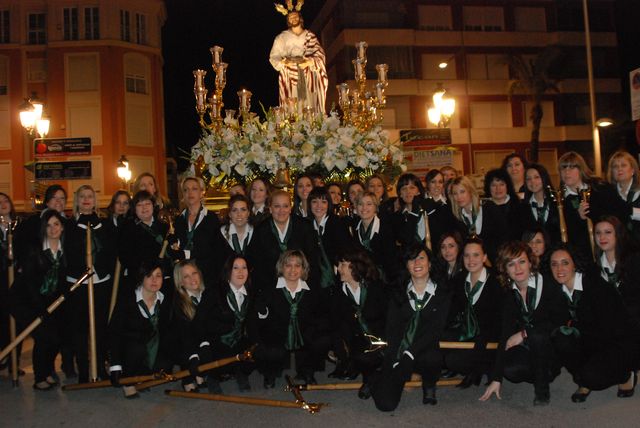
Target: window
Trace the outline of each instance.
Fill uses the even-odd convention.
[[[148,60],[146,57],[138,55],[130,55],[125,58],[125,84],[126,92],[138,94],[148,94],[148,77],[150,72],[148,67]]]
[[[125,80],[126,78],[126,91],[132,93],[145,94],[147,93],[146,86],[146,81],[145,76],[133,74],[127,74]]]
[[[509,78],[509,71],[508,66],[505,62],[502,55],[469,54],[467,57],[467,66],[469,79],[493,79],[500,80]]]
[[[452,29],[451,6],[433,6],[419,5],[418,9],[419,29],[430,31],[446,31]]]
[[[146,15],[136,13],[136,43],[144,45],[147,44],[146,21]]]
[[[121,40],[128,42],[132,41],[131,40],[130,21],[130,11],[120,10],[120,24]]]
[[[27,78],[28,82],[45,82],[47,78],[46,60],[43,58],[27,58]]]
[[[84,12],[85,38],[87,40],[97,40],[100,38],[99,15],[99,7],[85,7]]]
[[[516,31],[535,32],[544,32],[547,30],[546,25],[546,12],[544,8],[540,7],[515,7],[514,13],[515,17],[515,27]]]
[[[511,106],[509,102],[471,102],[470,106],[471,114],[471,128],[505,128],[512,127]]]
[[[28,15],[28,35],[27,39],[29,44],[46,44],[46,13],[34,13]]]
[[[78,40],[78,9],[74,7],[72,8],[63,8],[63,22],[64,40]]]
[[[504,27],[504,12],[502,7],[485,7],[465,6],[463,9],[464,31],[484,31],[488,32],[495,31],[503,31]]]
[[[10,10],[2,10],[0,13],[0,43],[10,43]]]
[[[81,92],[98,91],[99,87],[99,71],[98,56],[95,54],[75,54],[67,56],[67,71],[68,75],[67,92]]]

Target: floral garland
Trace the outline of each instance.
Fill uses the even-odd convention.
[[[255,116],[248,118],[240,125],[237,118],[227,117],[218,131],[205,131],[200,139],[191,149],[191,173],[203,177],[208,185],[216,185],[223,188],[236,183],[245,183],[256,177],[272,178],[280,167],[286,166],[293,175],[311,171],[322,174],[326,178],[342,181],[355,176],[363,178],[376,172],[394,177],[406,169],[403,160],[403,155],[399,142],[390,142],[388,133],[378,125],[364,131],[349,125],[342,125],[336,113],[321,118],[296,120],[279,125],[270,111],[265,122]]]

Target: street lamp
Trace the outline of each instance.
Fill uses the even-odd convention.
[[[118,177],[122,180],[123,188],[128,190],[128,182],[130,181],[132,174],[131,170],[129,168],[129,163],[125,155],[121,155],[120,159],[118,160],[117,169],[117,173]]]
[[[439,85],[432,98],[433,100],[433,107],[429,108],[427,112],[429,121],[440,128],[445,128],[449,125],[451,117],[455,111],[455,100],[452,98],[445,98],[446,91]]]
[[[39,134],[42,139],[48,134],[50,125],[50,119],[45,115],[43,115],[44,103],[38,99],[34,92],[29,99],[25,99],[23,103],[19,107],[19,114],[21,125],[27,132],[30,136],[34,137]]]

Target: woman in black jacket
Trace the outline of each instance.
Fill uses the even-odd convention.
[[[552,332],[552,341],[560,362],[571,374],[578,388],[571,397],[573,402],[584,402],[592,390],[601,390],[617,384],[622,384],[636,374],[632,372],[633,350],[639,338],[638,332],[625,309],[621,296],[599,276],[597,271],[587,268],[576,256],[575,251],[565,244],[560,244],[552,250],[550,258],[551,271],[566,299],[566,310],[569,315],[567,323]],[[633,385],[627,390],[633,392]]]
[[[405,382],[409,380],[412,373],[417,372],[422,376],[423,404],[437,405],[436,392],[436,383],[442,367],[442,355],[438,348],[438,343],[445,327],[451,299],[451,295],[445,287],[441,287],[439,279],[431,277],[431,252],[417,243],[406,248],[403,254],[405,269],[401,287],[395,290],[389,301],[385,338],[388,343],[381,372],[371,382],[371,391],[376,407],[382,411],[393,411],[399,404]]]
[[[169,323],[171,307],[170,299],[165,297],[160,290],[163,282],[163,273],[162,266],[157,262],[145,263],[140,267],[139,275],[140,281],[137,288],[124,296],[116,305],[109,324],[109,369],[112,386],[120,386],[119,381],[121,377],[127,377],[151,374],[163,370],[171,373],[172,365],[167,348],[171,345],[167,339],[167,332]],[[126,398],[133,398],[139,396],[134,386],[122,386]]]
[[[246,258],[236,254],[227,259],[223,267],[220,282],[215,286],[207,288],[197,312],[194,324],[198,346],[198,353],[202,362],[205,363],[239,354],[246,350],[256,343],[256,328],[257,318],[255,312],[255,293],[251,285],[249,273],[250,269]],[[234,373],[240,392],[250,392],[251,388],[248,377],[255,367],[252,362],[243,361],[222,369],[218,369],[208,374],[207,379],[208,388],[211,393],[223,393],[220,384],[220,375],[226,373]]]
[[[547,405],[550,400],[549,383],[560,373],[554,358],[550,335],[558,326],[566,324],[568,315],[562,294],[551,278],[545,277],[537,272],[537,259],[533,256],[531,248],[525,243],[520,241],[511,241],[501,247],[497,261],[500,284],[506,289],[502,303],[502,321],[500,338],[489,386],[479,400],[486,401],[494,394],[499,398],[503,376],[514,383],[525,382],[533,383],[535,396],[533,405]]]
[[[62,245],[63,241],[64,223],[63,217],[56,210],[49,210],[42,215],[41,228],[41,239],[39,244],[30,248],[29,257],[24,261],[22,275],[12,291],[12,311],[19,325],[27,325],[37,317],[46,312],[46,308],[56,299],[67,290],[66,275],[66,260]],[[31,335],[34,339],[33,355],[34,383],[33,388],[37,390],[49,390],[58,385],[55,375],[54,361],[61,347],[64,324],[61,311],[56,311],[46,318]]]
[[[544,229],[548,235],[551,243],[556,243],[561,241],[558,206],[555,196],[551,193],[553,189],[552,183],[548,172],[544,166],[537,164],[530,164],[526,171],[526,185],[524,197],[519,206],[519,214],[521,225],[524,230],[531,230],[536,227],[540,227]]]

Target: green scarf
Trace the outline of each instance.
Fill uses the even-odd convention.
[[[399,360],[404,352],[410,347],[414,340],[418,328],[421,310],[424,309],[432,295],[426,292],[422,299],[418,299],[416,295],[413,291],[409,291],[408,293],[410,300],[414,301],[415,308],[411,319],[408,324],[398,349],[396,357]]]
[[[365,229],[363,221],[360,222],[359,231],[360,239],[362,244],[368,251],[372,251],[371,245],[372,231],[375,218],[370,222],[369,226]]]
[[[362,283],[360,286],[360,302],[356,301],[356,299],[349,286],[345,284],[345,288],[349,297],[352,301],[354,305],[353,306],[356,312],[355,316],[364,334],[371,334],[369,329],[363,316],[362,315],[362,311],[364,307],[366,301],[367,293],[367,288]]]
[[[234,325],[231,331],[221,336],[221,342],[231,348],[235,347],[239,342],[242,336],[242,328],[247,312],[247,298],[244,299],[241,308],[238,307],[234,292],[230,289],[229,289],[226,296],[228,301],[231,305],[234,316]]]
[[[459,337],[458,341],[467,341],[477,336],[480,332],[479,323],[473,305],[473,298],[479,291],[483,285],[483,281],[477,281],[472,288],[470,282],[466,281],[465,284],[465,292],[467,299],[466,309],[462,315],[462,319],[460,325],[462,331]]]
[[[532,293],[528,285],[527,288],[526,305],[523,300],[519,290],[514,288],[516,299],[518,301],[521,313],[521,318],[525,325],[525,328],[528,328],[532,326],[533,314],[534,314],[538,288],[537,289],[538,281],[538,277],[539,276],[535,275],[535,287]]]
[[[161,245],[163,244],[164,238],[161,234],[155,232],[152,228],[152,227],[141,221],[139,223],[142,228],[153,238],[155,242]]]
[[[234,252],[239,255],[244,255],[247,247],[249,238],[249,234],[247,233],[244,240],[243,239],[243,244],[241,247],[237,233],[234,233],[231,235]]]
[[[569,296],[566,292],[562,292],[567,300],[568,308],[571,318],[566,325],[560,326],[552,333],[552,337],[553,336],[558,333],[567,336],[575,335],[576,339],[580,337],[580,331],[574,326],[577,322],[577,309],[578,305],[582,292],[583,291],[577,290],[573,290],[573,297]]]
[[[277,227],[272,219],[270,223],[272,232],[277,240],[281,254],[288,250],[288,242],[290,238],[292,226],[291,223],[291,218],[289,221],[288,227],[283,241],[280,240],[280,235]]]
[[[461,212],[461,216],[463,220],[463,221],[467,227],[469,235],[476,235],[476,227],[477,213],[476,213],[474,208],[472,208],[472,210],[471,217],[472,215],[471,221]]]
[[[320,284],[322,288],[327,288],[333,285],[335,278],[333,268],[326,253],[322,239],[323,231],[324,230],[323,226],[318,225],[318,244],[320,256],[320,267],[321,273]]]
[[[59,275],[59,268],[61,263],[62,253],[59,249],[54,257],[50,248],[44,252],[47,258],[51,264],[51,266],[46,273],[38,293],[46,297],[56,291],[58,285]]]
[[[304,342],[300,328],[297,314],[298,310],[298,306],[306,290],[302,289],[296,295],[293,299],[286,286],[282,290],[285,297],[290,306],[290,316],[287,335],[287,339],[284,347],[289,351],[300,349],[304,346]]]
[[[187,225],[186,241],[187,241],[185,245],[184,250],[193,251],[193,240],[197,223],[203,208],[203,206],[201,205],[198,212],[196,217],[196,221],[191,229],[189,227],[189,213],[188,209],[185,210],[184,215],[185,221]]]
[[[147,365],[150,370],[153,370],[156,362],[160,341],[158,323],[159,325],[160,311],[160,301],[156,302],[153,315],[151,315],[144,301],[140,300],[137,304],[142,308],[153,328],[153,334],[146,344],[147,356]]]

